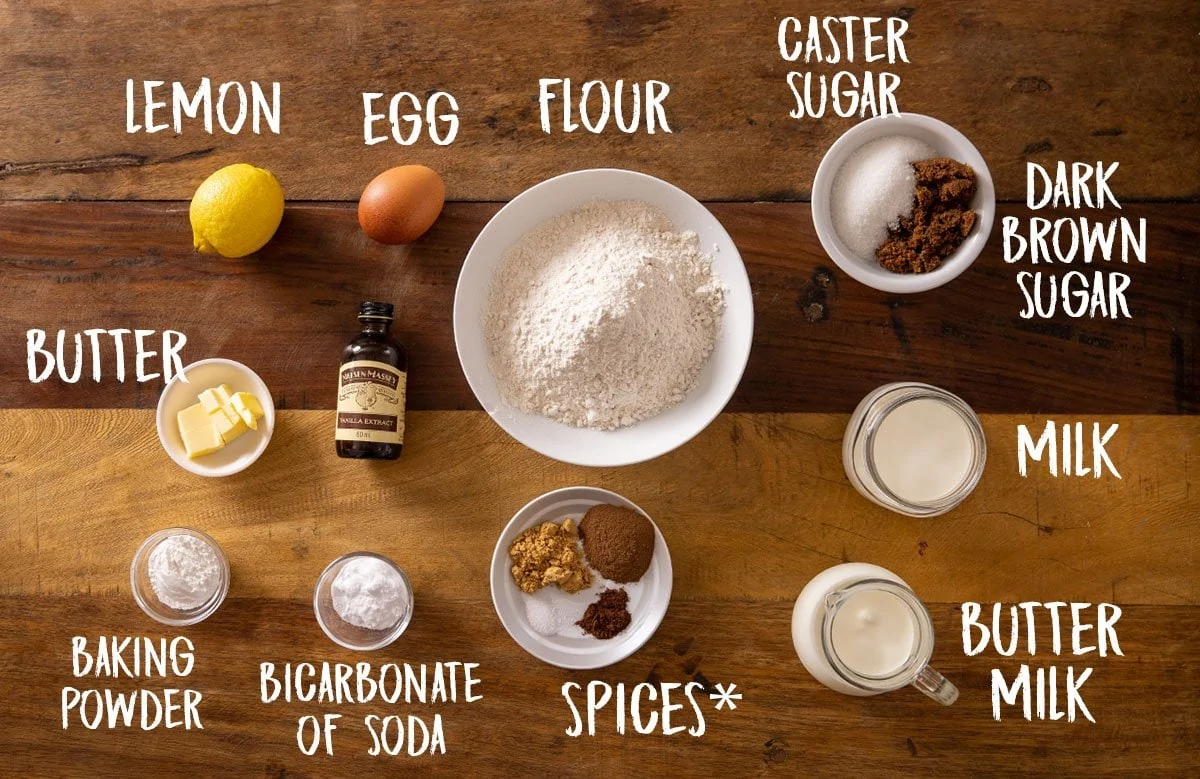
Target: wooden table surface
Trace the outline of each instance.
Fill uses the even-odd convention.
[[[1198,8],[1193,2],[884,2],[871,6],[721,1],[297,3],[0,1],[0,367],[0,772],[28,776],[355,776],[368,772],[509,775],[1091,775],[1102,773],[1196,776],[1200,767],[1200,266]],[[749,368],[728,410],[690,444],[645,465],[595,470],[554,463],[515,443],[478,408],[457,364],[449,315],[464,253],[501,203],[549,175],[591,166],[628,167],[664,177],[707,202],[741,249],[754,291],[757,330]],[[775,37],[780,17],[869,12],[904,16],[909,64],[871,66],[901,73],[901,109],[935,115],[963,130],[989,162],[1003,215],[1026,219],[1025,161],[1121,161],[1111,185],[1123,208],[1080,212],[1094,219],[1147,218],[1149,262],[1131,268],[1130,319],[1021,319],[1015,267],[1004,263],[998,224],[977,264],[947,287],[911,297],[873,292],[836,269],[813,235],[807,198],[819,158],[853,119],[790,120],[791,99]],[[561,671],[530,658],[505,634],[491,606],[487,575],[492,549],[505,522],[526,501],[552,488],[585,483],[617,490],[653,515],[671,548],[675,577],[671,608],[653,640],[626,661],[594,673]],[[280,413],[270,449],[248,472],[206,481],[174,466],[157,443],[153,411],[162,383],[100,381],[30,383],[24,367],[27,329],[175,328],[187,334],[186,361],[217,355],[246,362],[266,379]],[[800,666],[790,640],[790,606],[805,582],[827,566],[853,559],[894,569],[929,604],[939,638],[933,663],[962,689],[960,702],[943,709],[911,689],[860,700],[823,689]],[[851,410],[877,384],[904,379],[926,380],[962,395],[983,417],[990,462],[979,488],[961,507],[935,520],[908,519],[868,504],[843,477],[839,443]],[[71,636],[187,636],[196,646],[196,669],[179,685],[201,690],[203,731],[61,728],[63,687],[162,688],[163,681],[72,677]],[[332,453],[333,375],[360,299],[396,302],[396,334],[411,350],[410,427],[403,458],[392,465],[341,461]],[[260,702],[259,662],[478,662],[482,701],[438,706],[333,706]],[[416,593],[415,620],[396,645],[364,657],[333,646],[312,619],[311,586],[330,559],[358,548],[387,553],[409,571]],[[129,592],[128,560],[146,534],[179,523],[211,532],[231,558],[233,589],[219,613],[196,627],[167,631],[140,613]],[[1120,605],[1120,657],[964,655],[959,604],[1056,600]],[[125,79],[196,80],[282,82],[282,135],[126,134]],[[706,709],[704,736],[616,734],[611,713],[593,737],[569,738],[563,683],[734,682],[744,696],[735,712]],[[280,232],[258,255],[234,261],[192,253],[186,200],[210,171],[245,160],[274,171],[290,199]],[[539,77],[666,80],[671,135],[541,134],[536,111]],[[408,161],[440,169],[452,201],[429,234],[408,248],[374,245],[358,230],[353,201],[376,171]],[[1019,477],[1015,429],[1051,420],[1121,425],[1109,449],[1123,479]],[[361,91],[451,91],[460,103],[460,136],[449,146],[363,145]],[[991,718],[991,669],[1014,673],[1022,663],[1095,668],[1082,692],[1096,723]],[[447,753],[434,757],[371,757],[362,715],[387,712],[444,717]],[[302,756],[295,741],[298,717],[341,712],[335,756]]]

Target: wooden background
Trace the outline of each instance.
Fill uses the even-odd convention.
[[[1196,488],[1200,355],[1198,76],[1200,13],[1193,3],[880,2],[871,8],[768,2],[367,3],[37,2],[0,2],[0,452],[0,761],[4,774],[48,776],[198,775],[349,776],[369,771],[505,774],[852,775],[1196,775],[1200,770],[1200,493]],[[449,314],[461,257],[502,201],[555,173],[602,164],[659,174],[706,200],[742,250],[756,298],[757,332],[749,369],[727,413],[685,448],[638,467],[591,471],[551,462],[514,443],[477,408],[455,360]],[[1113,186],[1127,217],[1149,219],[1150,263],[1130,269],[1132,320],[1020,320],[1022,300],[996,232],[974,268],[944,289],[908,298],[870,291],[837,271],[818,246],[805,201],[820,156],[852,120],[793,121],[784,63],[774,41],[782,15],[903,14],[910,64],[874,67],[901,74],[900,107],[948,120],[976,142],[996,178],[1001,214],[1024,216],[1024,162],[1120,160]],[[676,579],[671,610],[652,642],[625,662],[596,673],[563,672],[529,658],[505,635],[491,607],[486,574],[494,541],[512,512],[543,491],[580,482],[611,488],[641,503],[658,522],[672,551]],[[331,645],[311,617],[311,586],[328,560],[352,549],[376,549],[404,565],[416,586],[416,618],[400,642],[367,658],[373,662],[479,661],[482,702],[398,711],[445,718],[449,754],[435,758],[369,758],[361,717],[380,707],[343,707],[335,758],[299,755],[294,722],[325,707],[259,703],[257,663],[364,659]],[[280,412],[273,445],[249,472],[215,482],[175,467],[157,445],[152,412],[161,384],[115,383],[107,356],[103,382],[29,384],[23,364],[26,329],[173,328],[187,333],[186,359],[226,356],[251,364],[271,386]],[[895,569],[930,604],[939,636],[934,663],[962,688],[961,702],[945,710],[911,690],[864,700],[822,689],[798,664],[790,643],[790,603],[811,575],[846,559]],[[870,388],[895,379],[925,379],[959,393],[983,414],[991,458],[979,490],[959,509],[937,520],[911,520],[871,506],[844,481],[839,448],[848,413]],[[61,730],[58,695],[65,685],[132,689],[130,681],[71,678],[70,636],[182,634],[195,641],[204,732]],[[399,463],[375,465],[337,460],[331,438],[334,366],[360,298],[394,300],[412,364],[410,437]],[[146,534],[176,523],[212,532],[231,558],[234,585],[223,609],[201,626],[164,633],[138,610],[128,591],[128,560]],[[704,738],[623,735],[569,739],[562,683],[594,679],[631,684],[647,680],[736,683],[745,696],[736,712],[707,712]],[[1122,657],[963,656],[959,603],[1053,600],[1119,603]],[[126,135],[125,78],[195,81],[283,81],[283,136]],[[290,199],[281,232],[258,256],[237,261],[193,254],[185,202],[208,172],[240,160],[275,171]],[[542,135],[535,110],[538,77],[665,79],[672,135]],[[433,231],[409,248],[376,246],[357,230],[353,201],[371,175],[399,162],[425,162],[443,172],[452,201]],[[1050,418],[1122,424],[1111,450],[1123,480],[1016,475],[1015,425]],[[1096,667],[1082,693],[1098,724],[990,719],[989,671],[1022,664]],[[459,100],[462,129],[451,147],[362,145],[361,91],[448,90]]]

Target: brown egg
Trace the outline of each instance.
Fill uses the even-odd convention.
[[[363,231],[373,240],[386,244],[402,244],[414,242],[433,225],[444,207],[445,185],[438,173],[423,165],[406,165],[388,169],[373,179],[364,190],[358,205],[358,220]]]

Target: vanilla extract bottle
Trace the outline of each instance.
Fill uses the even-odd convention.
[[[362,330],[343,350],[339,372],[335,434],[337,453],[340,457],[358,459],[395,460],[401,455],[404,437],[407,366],[407,355],[403,346],[390,337],[394,309],[392,304],[368,301],[361,303],[358,317]]]

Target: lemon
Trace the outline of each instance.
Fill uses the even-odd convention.
[[[242,162],[221,168],[208,177],[197,189],[190,204],[189,214],[195,249],[203,253],[216,253],[227,258],[240,258],[259,250],[271,239],[280,224],[284,209],[284,193],[277,179],[268,171]]]

